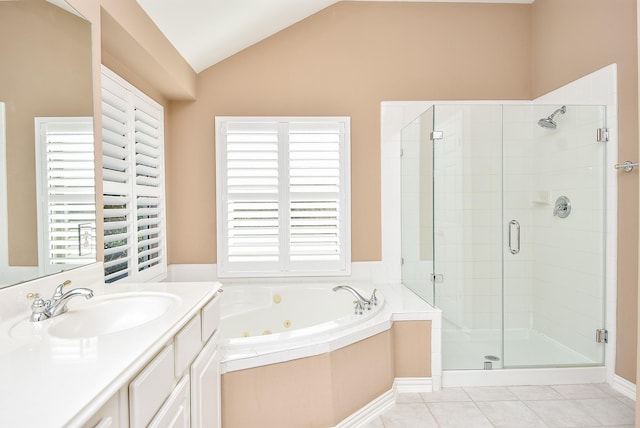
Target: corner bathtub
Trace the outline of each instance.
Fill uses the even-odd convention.
[[[316,355],[337,349],[389,329],[391,325],[391,318],[383,294],[377,291],[378,305],[360,315],[354,313],[354,295],[344,290],[333,291],[333,286],[346,284],[337,282],[324,284],[259,285],[225,285],[221,300],[221,315],[220,342],[223,351],[221,365],[222,373]],[[371,297],[374,287],[366,284],[349,284],[367,298]]]

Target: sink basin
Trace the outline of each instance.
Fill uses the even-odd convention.
[[[173,294],[158,292],[134,292],[102,295],[88,300],[83,299],[73,302],[68,312],[53,318],[37,323],[33,323],[28,320],[23,320],[15,324],[9,333],[15,337],[21,337],[38,332],[40,334],[45,333],[58,338],[78,338],[100,336],[119,332],[139,326],[154,320],[167,313],[180,299]]]
[[[139,326],[158,318],[168,312],[178,301],[178,297],[167,293],[122,293],[120,294],[99,296],[85,302],[80,302],[75,309],[71,309],[66,313],[51,320],[55,321],[48,330],[48,334],[61,338],[72,338],[97,336],[111,334]]]

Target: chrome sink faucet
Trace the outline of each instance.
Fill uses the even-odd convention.
[[[67,311],[67,305],[68,301],[77,296],[83,296],[87,299],[93,298],[93,290],[86,288],[79,288],[73,289],[63,294],[63,288],[72,282],[68,280],[56,287],[53,297],[49,300],[46,300],[39,297],[36,297],[31,306],[32,312],[30,319],[33,323],[57,316]]]
[[[349,292],[355,296],[357,300],[353,303],[356,305],[354,309],[356,315],[362,315],[365,309],[370,311],[372,306],[376,306],[377,304],[376,290],[374,289],[373,293],[370,299],[367,299],[351,286],[343,285],[339,285],[335,287],[334,286],[333,291],[336,292],[339,290],[344,290]]]

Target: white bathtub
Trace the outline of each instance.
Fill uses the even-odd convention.
[[[275,285],[271,284],[225,285],[221,300],[220,340],[222,353],[221,368],[222,373],[270,364],[330,352],[389,329],[391,325],[391,313],[383,292],[377,291],[378,304],[360,316],[354,313],[354,295],[344,290],[332,291],[333,287],[342,283],[314,284]],[[369,298],[374,288],[368,284],[350,284],[365,297]]]
[[[234,286],[225,287],[221,302],[221,340],[227,346],[239,347],[257,345],[265,345],[308,337],[338,329],[345,329],[371,318],[384,307],[384,296],[377,292],[378,304],[360,315],[354,313],[354,296],[345,290],[332,291],[337,284],[260,285]],[[364,297],[369,298],[373,289],[368,287],[354,286]]]

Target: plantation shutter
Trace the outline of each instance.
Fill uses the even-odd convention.
[[[95,190],[93,124],[92,118],[35,118],[39,134],[39,139],[45,146],[38,149],[41,166],[37,169],[44,172],[44,184],[39,189],[43,224],[46,250],[44,264],[46,273],[51,265],[78,265],[95,260]]]
[[[103,147],[104,249],[105,282],[119,281],[138,282],[160,279],[166,274],[166,260],[163,159],[163,108],[107,69],[103,67],[102,101],[103,115]]]
[[[325,275],[348,274],[350,265],[349,206],[349,175],[348,118],[217,118],[218,176],[218,267],[220,276],[298,275],[302,274]]]

